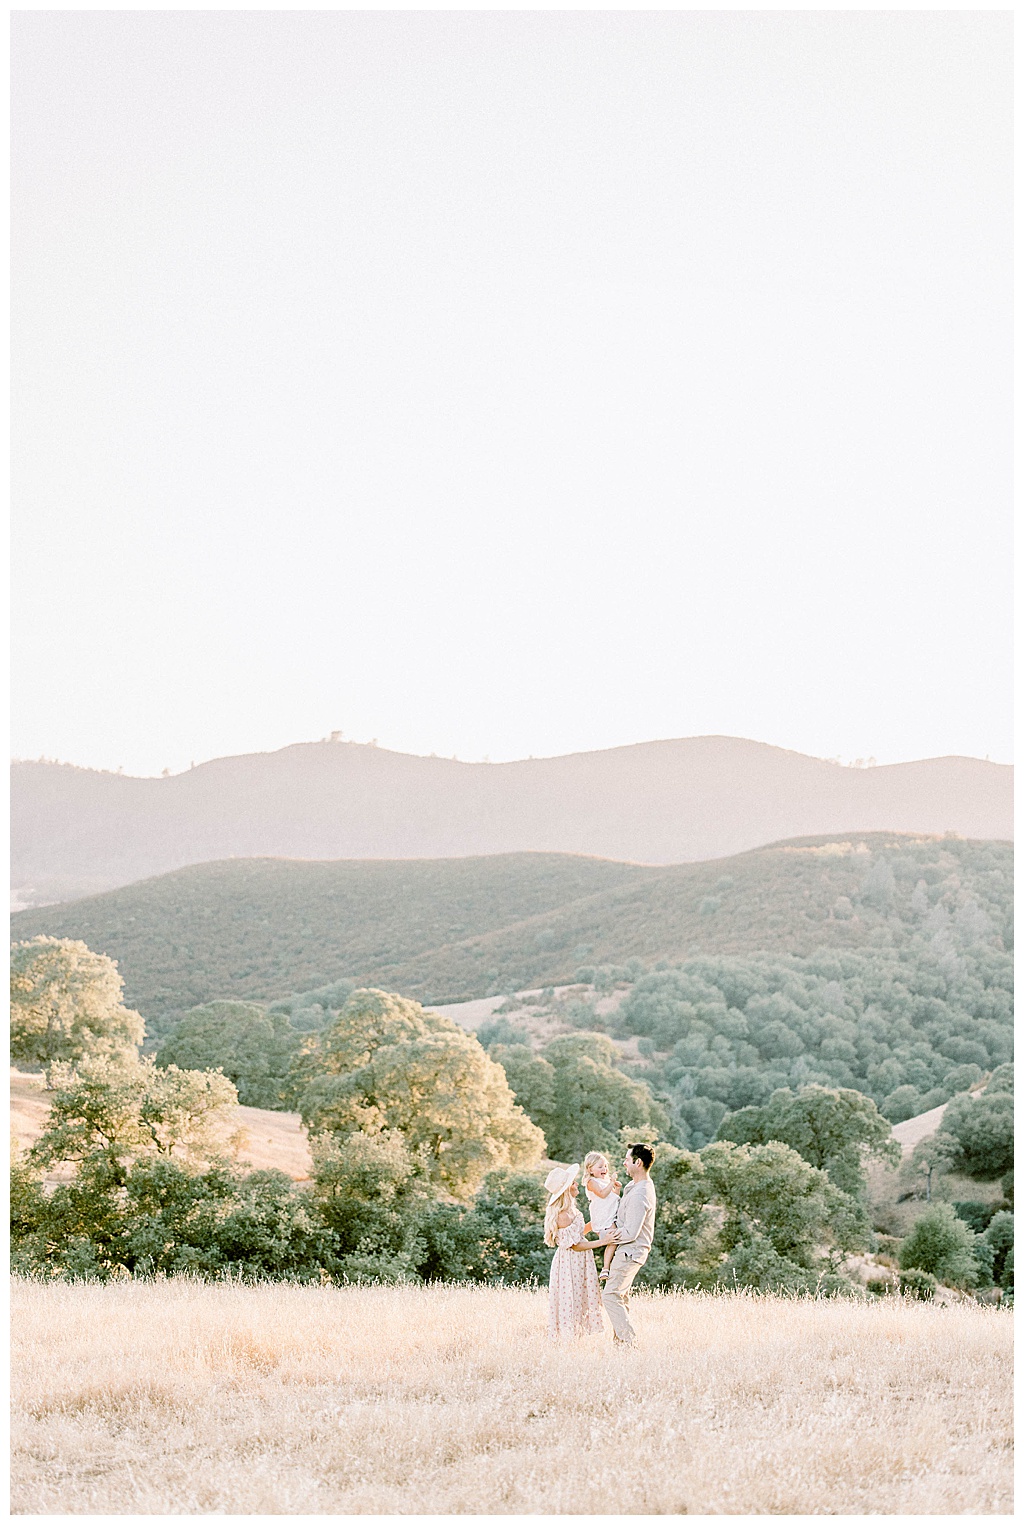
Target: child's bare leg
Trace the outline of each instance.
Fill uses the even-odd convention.
[[[602,1278],[607,1276],[610,1268],[611,1262],[613,1258],[616,1246],[610,1242],[605,1248],[603,1260],[603,1269],[601,1274]]]

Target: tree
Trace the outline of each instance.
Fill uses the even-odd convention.
[[[416,1267],[423,1247],[419,1230],[425,1209],[437,1198],[430,1179],[430,1163],[424,1150],[412,1150],[400,1131],[387,1129],[371,1134],[356,1132],[341,1138],[325,1132],[312,1138],[315,1192],[324,1221],[334,1233],[342,1272],[352,1279],[399,1280],[417,1277]]]
[[[234,1177],[224,1157],[223,1121],[237,1097],[233,1085],[221,1074],[158,1070],[151,1059],[92,1057],[75,1066],[53,1065],[54,1097],[46,1127],[28,1155],[29,1169],[61,1163],[75,1164],[74,1178],[39,1199],[36,1224],[15,1235],[15,1261],[25,1269],[103,1277],[121,1268],[143,1271],[209,1270],[224,1261],[217,1244],[217,1227],[230,1208]]]
[[[675,1115],[687,1119],[691,1145],[708,1137],[703,1123],[690,1116],[694,1103],[712,1100],[727,1112],[766,1104],[774,1090],[813,1083],[867,1093],[895,1123],[948,1100],[951,1092],[971,1083],[966,1076],[998,1066],[1010,1057],[1012,1041],[1012,959],[1000,949],[979,942],[957,954],[954,968],[931,948],[915,917],[895,946],[856,950],[822,949],[803,958],[761,954],[739,957],[695,957],[673,970],[656,971],[639,979],[612,1019],[618,1035],[635,1034],[654,1043],[651,1085],[670,1094]],[[898,930],[904,876],[899,873],[891,927]]]
[[[960,1219],[949,1204],[933,1204],[917,1221],[911,1233],[902,1241],[899,1251],[899,1263],[902,1270],[921,1270],[929,1273],[948,1285],[968,1287],[976,1285],[978,1280],[978,1264],[974,1251],[976,1237],[967,1224]]]
[[[742,1143],[766,1143],[773,1138],[787,1144],[816,1169],[826,1171],[833,1184],[851,1196],[861,1196],[865,1186],[863,1160],[867,1154],[896,1164],[901,1156],[899,1146],[892,1138],[890,1126],[870,1098],[855,1089],[835,1089],[813,1084],[802,1087],[795,1095],[790,1089],[779,1089],[763,1107],[749,1107],[725,1116],[719,1127],[717,1138]]]
[[[501,1066],[517,1102],[531,1119],[548,1137],[548,1129],[552,1128],[556,1105],[557,1076],[554,1066],[545,1058],[537,1054],[525,1043],[495,1044],[490,1051],[490,1057]]]
[[[656,1286],[710,1286],[716,1283],[724,1252],[721,1235],[723,1214],[706,1211],[712,1201],[713,1189],[698,1152],[682,1150],[660,1143],[652,1173],[658,1196],[657,1234],[644,1269],[645,1280]]]
[[[214,1001],[188,1011],[158,1050],[155,1063],[162,1068],[172,1064],[186,1070],[220,1069],[237,1086],[239,1103],[248,1106],[277,1109],[284,1107],[292,1060],[302,1040],[285,1015],[248,1002]]]
[[[122,999],[123,981],[112,958],[92,952],[84,942],[43,936],[13,945],[11,956],[11,1060],[50,1066],[59,1061],[74,1062],[88,1055],[109,1056],[134,1052],[142,1043],[145,1030],[140,1014],[124,1007]]]
[[[883,912],[891,908],[896,886],[895,877],[890,864],[883,858],[878,858],[874,863],[862,882],[860,895],[863,901]]]
[[[848,1200],[822,1170],[808,1164],[793,1148],[775,1139],[764,1144],[740,1145],[724,1141],[708,1145],[701,1153],[701,1161],[711,1189],[711,1199],[727,1209],[722,1238],[728,1250],[759,1235],[769,1242],[776,1252],[799,1267],[810,1268],[817,1246],[830,1243],[841,1249],[857,1248],[859,1236],[851,1222]]]
[[[102,1058],[84,1059],[77,1067],[54,1065],[52,1072],[55,1094],[46,1127],[30,1152],[30,1159],[42,1165],[71,1161],[87,1169],[99,1170],[119,1184],[125,1182],[129,1160],[149,1154],[196,1163],[222,1159],[225,1146],[222,1125],[238,1097],[234,1087],[224,1075],[156,1068],[152,1059],[119,1061]]]
[[[616,1067],[614,1044],[603,1034],[581,1033],[555,1038],[538,1057],[519,1047],[495,1049],[494,1057],[502,1063],[519,1103],[544,1132],[550,1157],[567,1161],[581,1159],[589,1149],[617,1150],[623,1127],[640,1127],[651,1139],[668,1127],[668,1116],[644,1082],[629,1077]]]
[[[449,1033],[455,1026],[448,1018],[426,1010],[416,1001],[376,989],[359,989],[350,995],[334,1019],[323,1031],[307,1040],[305,1054],[313,1074],[347,1075],[367,1064],[379,1049],[425,1037],[433,1033]]]
[[[908,1159],[904,1160],[900,1172],[903,1179],[919,1194],[920,1186],[924,1186],[925,1201],[931,1202],[934,1189],[938,1181],[955,1167],[958,1148],[950,1135],[938,1132],[919,1141]]]
[[[543,1244],[544,1191],[539,1175],[506,1171],[489,1173],[461,1225],[464,1245],[462,1271],[470,1279],[490,1282],[521,1283],[531,1281],[547,1281],[553,1252]],[[442,1265],[440,1269],[443,1279],[450,1279],[452,1271]]]
[[[914,1085],[899,1085],[882,1100],[880,1107],[881,1114],[892,1124],[897,1124],[920,1114],[922,1110],[920,1093]]]
[[[299,1108],[310,1133],[326,1131],[344,1137],[357,1132],[370,1134],[397,1129],[413,1151],[423,1150],[433,1183],[461,1200],[470,1197],[490,1170],[533,1163],[543,1155],[544,1137],[516,1103],[503,1070],[484,1053],[476,1038],[437,1014],[425,1013],[418,1003],[379,991],[355,992],[311,1054],[325,1070],[303,1088]]]
[[[955,1146],[954,1169],[978,1180],[995,1180],[1013,1167],[1013,1092],[1001,1089],[992,1094],[987,1090],[978,1097],[956,1096],[948,1105],[942,1119],[941,1131],[952,1138]]]
[[[660,1144],[653,1174],[659,1198],[659,1231],[644,1272],[651,1284],[707,1287],[720,1284],[807,1291],[824,1284],[835,1288],[844,1285],[829,1260],[820,1260],[821,1249],[831,1249],[833,1258],[864,1243],[864,1235],[847,1197],[830,1183],[824,1173],[810,1166],[788,1146],[776,1141],[761,1145],[741,1145],[721,1140],[695,1153]]]
[[[993,1254],[993,1278],[997,1284],[1005,1288],[1012,1288],[1012,1260],[1014,1236],[1014,1216],[1012,1212],[1000,1211],[994,1215],[985,1232],[984,1236]]]

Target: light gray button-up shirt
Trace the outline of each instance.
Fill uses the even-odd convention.
[[[630,1182],[624,1190],[616,1212],[615,1225],[617,1242],[625,1255],[642,1264],[646,1259],[652,1243],[656,1211],[656,1192],[652,1181],[648,1178]]]

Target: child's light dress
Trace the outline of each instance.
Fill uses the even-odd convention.
[[[621,1199],[614,1191],[610,1191],[604,1198],[592,1192],[587,1185],[586,1193],[590,1207],[590,1219],[593,1229],[600,1234],[614,1223],[618,1206]]]

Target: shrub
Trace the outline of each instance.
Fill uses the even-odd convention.
[[[999,1283],[1002,1288],[1012,1296],[1014,1287],[1013,1272],[1013,1260],[1014,1252],[1012,1246],[1007,1254],[1004,1264]]]
[[[751,1239],[736,1246],[720,1268],[719,1279],[725,1286],[742,1287],[777,1292],[806,1292],[812,1289],[815,1280],[806,1268],[781,1255],[767,1238],[756,1234]]]
[[[938,1284],[934,1275],[924,1271],[913,1269],[909,1269],[900,1273],[898,1283],[900,1292],[907,1296],[922,1300],[929,1300],[934,1297]]]
[[[522,1045],[529,1046],[529,1033],[527,1029],[510,1021],[507,1016],[500,1015],[481,1025],[476,1033],[477,1039],[485,1050],[489,1051],[496,1045]]]

